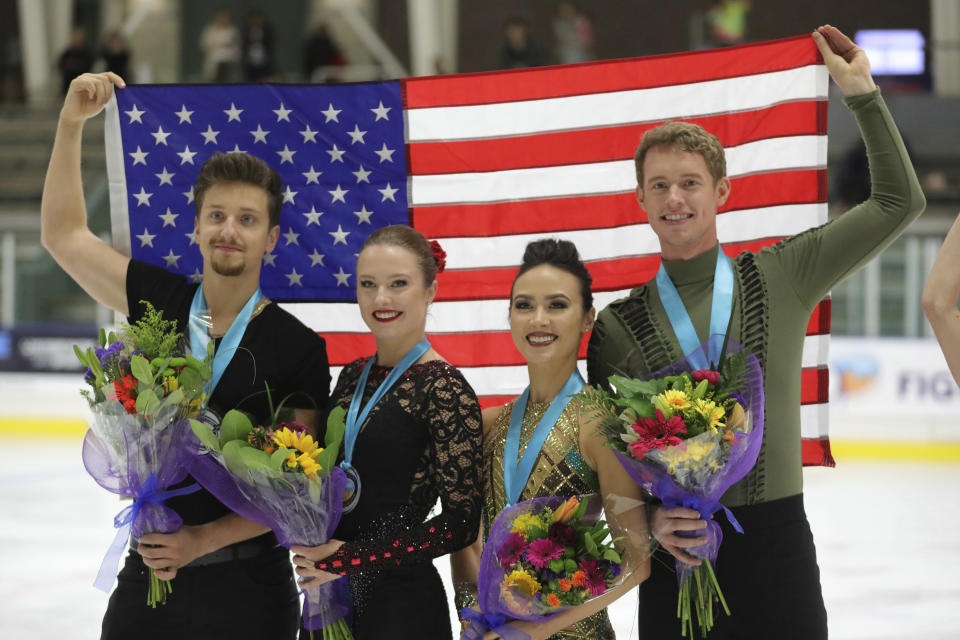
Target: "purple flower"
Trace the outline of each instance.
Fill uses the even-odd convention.
[[[497,552],[497,557],[502,567],[506,570],[520,559],[521,554],[527,549],[527,543],[523,535],[517,532],[512,532],[506,539],[501,547]]]
[[[728,398],[732,398],[738,402],[741,406],[746,407],[746,402],[744,398],[739,394],[735,393],[728,394]]]
[[[621,574],[621,564],[614,562],[609,562],[609,569],[613,577],[616,578]]]

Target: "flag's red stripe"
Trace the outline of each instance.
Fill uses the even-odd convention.
[[[506,366],[522,365],[526,362],[515,346],[510,332],[505,329],[501,331],[463,333],[445,333],[429,334],[429,339],[436,350],[452,363],[462,367]],[[375,353],[376,345],[370,332],[356,333],[337,333],[320,333],[326,341],[328,358],[332,366],[342,366],[358,358]],[[803,381],[802,404],[808,404],[826,402],[828,397],[828,371],[824,368],[813,367],[803,370]],[[578,357],[586,358],[588,336],[584,336],[580,346]],[[504,324],[506,325],[507,304],[504,300]]]
[[[634,192],[618,194],[481,204],[416,207],[412,208],[412,224],[426,236],[432,238],[457,237],[483,237],[529,233],[553,233],[561,231],[617,227],[647,222],[647,215],[638,204]],[[826,170],[804,170],[757,174],[733,179],[731,195],[720,212],[780,205],[826,202]]]
[[[489,171],[610,161],[631,158],[643,134],[660,123],[642,124],[486,140],[415,142],[408,146],[409,169],[415,175]],[[761,110],[690,119],[718,137],[726,148],[754,141],[778,137],[804,135],[824,135],[826,119],[818,114],[828,108],[826,101],[806,101],[778,105]]]
[[[488,395],[486,396],[478,396],[479,403],[482,410],[492,407],[502,406],[518,396],[504,395]]]
[[[825,437],[821,439],[802,439],[802,462],[804,466],[816,466],[835,467],[836,464],[831,453],[829,440]],[[481,406],[483,406],[482,399]]]
[[[801,374],[801,405],[816,404],[821,404],[829,401],[829,369],[824,365],[823,367],[815,367],[803,368]]]
[[[796,68],[820,62],[819,54],[809,35],[706,51],[686,52],[638,58],[551,67],[403,79],[405,108],[485,104],[668,86],[771,72]]]

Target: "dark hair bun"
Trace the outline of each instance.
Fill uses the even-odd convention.
[[[567,272],[576,277],[580,284],[582,302],[584,310],[590,309],[593,305],[591,288],[592,284],[592,276],[580,258],[579,253],[575,244],[567,240],[551,238],[545,238],[528,243],[524,252],[522,264],[514,281],[532,268],[545,264],[549,265]]]

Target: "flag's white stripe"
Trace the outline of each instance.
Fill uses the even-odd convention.
[[[111,96],[104,110],[105,118],[104,129],[110,211],[111,215],[112,246],[125,256],[131,256],[131,239],[129,225],[128,203],[119,109],[115,93]]]
[[[436,302],[429,307],[426,329],[428,333],[465,333],[508,330],[508,302],[506,298],[493,300]],[[305,303],[282,303],[281,307],[293,314],[310,328],[321,333],[350,331],[363,332],[368,330],[361,317],[356,303]],[[629,289],[594,293],[594,303],[597,309],[602,309],[612,302],[629,294]]]
[[[783,102],[826,98],[828,85],[826,68],[822,65],[811,65],[795,69],[748,76],[647,89],[615,91],[605,93],[481,105],[411,109],[406,112],[409,142],[447,140],[479,139],[601,127],[695,117],[765,108]]]
[[[471,269],[518,266],[526,245],[532,240],[547,237],[569,240],[577,246],[583,260],[592,261],[657,254],[661,250],[657,236],[648,224],[638,224],[625,227],[487,237],[447,238],[442,241],[447,255],[447,269]],[[810,204],[785,205],[728,212],[718,216],[718,231],[721,243],[742,242],[766,238],[794,235],[825,221],[827,204],[822,203]]]
[[[829,403],[814,404],[802,405],[800,409],[801,439],[817,439],[828,437],[829,416]]]
[[[637,186],[633,159],[604,162],[480,172],[422,175],[412,175],[409,181],[412,206],[426,206],[446,204],[468,204],[633,192]],[[790,136],[756,141],[726,149],[728,176],[734,178],[743,175],[792,169],[811,169],[825,167],[827,158],[827,136]]]
[[[822,334],[820,335],[811,335],[805,336],[802,354],[802,361],[801,363],[803,368],[828,366],[828,356],[829,334]]]

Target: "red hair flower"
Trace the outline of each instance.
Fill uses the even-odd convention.
[[[446,253],[441,246],[436,240],[430,240],[429,243],[433,256],[437,266],[437,272],[441,273],[444,271],[446,263]]]

